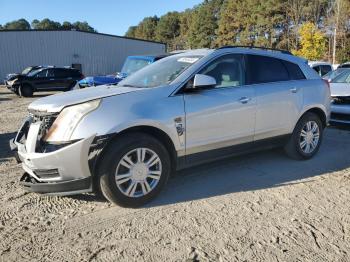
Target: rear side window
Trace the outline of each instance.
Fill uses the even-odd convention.
[[[61,69],[55,69],[55,77],[60,78],[64,78],[71,77],[72,75],[70,71],[71,70]]]
[[[287,69],[287,72],[288,70],[290,80],[299,80],[306,79],[305,75],[303,73],[298,65],[287,61],[283,61],[283,63]]]
[[[247,79],[248,84],[254,84],[274,82],[283,81],[289,81],[289,74],[282,60],[270,57],[255,55],[247,55],[247,67],[246,65],[247,73]]]

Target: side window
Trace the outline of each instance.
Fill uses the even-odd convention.
[[[321,72],[320,66],[313,66],[315,67],[311,67],[320,75],[320,70]]]
[[[272,82],[285,81],[289,80],[289,75],[287,70],[284,65],[282,60],[270,57],[265,56],[253,55],[247,55],[247,73],[248,83],[251,84],[267,83]]]
[[[47,77],[51,78],[55,77],[55,74],[53,69],[48,69],[47,72],[48,70],[47,75]]]
[[[39,72],[34,76],[38,78],[43,78],[47,77],[47,74],[48,70],[43,70]]]
[[[322,76],[326,74],[331,71],[332,71],[332,70],[331,66],[327,65],[323,65],[322,67],[321,65],[321,74]]]
[[[245,75],[243,64],[243,57],[240,55],[226,55],[219,58],[201,70],[200,74],[208,75],[216,79],[217,84],[215,88],[230,87],[239,86],[244,85],[244,81]]]
[[[303,73],[298,65],[287,61],[283,61],[283,63],[287,69],[287,70],[289,74],[290,80],[299,80],[306,79],[305,75]]]
[[[63,78],[67,77],[67,74],[65,69],[55,69],[54,73],[56,78]]]

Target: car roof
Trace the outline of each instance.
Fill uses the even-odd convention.
[[[178,56],[188,56],[193,55],[206,56],[214,53],[223,54],[228,52],[232,53],[241,54],[250,54],[255,55],[268,56],[285,60],[290,61],[296,63],[302,63],[306,64],[307,60],[305,59],[291,54],[287,51],[281,50],[267,49],[256,47],[242,47],[238,46],[236,47],[234,46],[230,47],[231,46],[217,49],[199,49],[187,51],[179,54],[175,54]]]
[[[163,58],[174,54],[167,53],[163,53],[161,54],[156,54],[140,55],[135,55],[129,56],[126,58],[130,58],[147,59],[158,59]]]
[[[320,61],[309,61],[308,65],[309,64],[311,66],[326,65],[332,66],[332,64],[328,62]]]

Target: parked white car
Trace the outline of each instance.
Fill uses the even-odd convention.
[[[336,77],[330,82],[331,94],[333,101],[331,105],[331,123],[336,124],[350,124],[350,69],[344,71]]]
[[[316,71],[321,77],[330,72],[334,70],[332,64],[328,63],[329,62],[315,61],[311,61],[308,63],[310,67]]]

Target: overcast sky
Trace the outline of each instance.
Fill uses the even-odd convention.
[[[135,25],[146,16],[151,16],[155,15],[159,16],[171,11],[182,11],[202,2],[202,0],[126,0],[122,1],[118,0],[59,0],[52,1],[42,0],[0,0],[0,24],[4,24],[7,22],[21,18],[24,18],[30,22],[34,19],[40,19],[48,18],[59,22],[68,21],[72,22],[79,21],[86,21],[99,32],[118,35],[124,35],[130,25]]]

